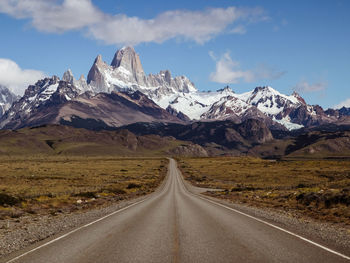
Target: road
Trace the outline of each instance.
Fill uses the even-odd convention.
[[[146,199],[87,226],[78,229],[66,235],[42,244],[37,249],[19,252],[19,257],[9,262],[57,263],[118,262],[263,262],[349,262],[344,256],[338,255],[299,237],[216,203],[205,199],[189,192],[185,187],[175,161],[171,159],[169,165],[169,173],[163,188]]]

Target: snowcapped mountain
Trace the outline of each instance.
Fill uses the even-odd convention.
[[[284,126],[288,129],[298,129],[304,126],[300,123],[296,122],[292,122],[289,116],[290,111],[299,107],[306,104],[304,100],[296,93],[294,93],[290,96],[282,94],[276,90],[271,87],[268,86],[264,87],[258,87],[251,91],[236,96],[248,104],[253,106],[270,118]]]
[[[94,87],[95,92],[128,91],[133,91],[138,90],[145,94],[162,108],[166,109],[170,104],[171,108],[186,115],[191,119],[200,119],[200,116],[208,110],[212,104],[219,100],[222,96],[227,96],[234,93],[228,89],[210,93],[204,92],[199,92],[191,81],[187,77],[183,76],[172,77],[169,70],[165,70],[161,71],[157,74],[150,74],[146,76],[142,67],[139,57],[132,47],[125,47],[116,53],[110,66],[103,61],[100,55],[96,58],[94,63],[89,72],[87,82],[90,86]]]
[[[170,71],[166,70],[161,71],[157,74],[153,74],[145,75],[140,59],[132,47],[126,47],[117,51],[110,65],[103,61],[100,55],[97,57],[88,75],[87,83],[95,92],[128,91],[133,91],[138,90],[146,95],[162,108],[167,110],[176,116],[182,116],[182,119],[201,120],[216,120],[231,119],[239,122],[249,117],[252,118],[264,119],[269,118],[272,126],[274,126],[278,123],[288,129],[297,129],[306,126],[335,121],[331,118],[327,118],[327,116],[319,106],[313,106],[307,105],[303,98],[299,94],[295,93],[289,96],[283,94],[270,87],[258,87],[251,91],[241,94],[234,93],[229,87],[213,92],[204,92],[198,91],[194,85],[187,77],[183,76],[172,77]],[[321,116],[316,114],[316,109]]]
[[[21,126],[23,122],[25,122],[30,119],[33,113],[39,112],[43,110],[47,105],[58,105],[73,99],[74,98],[79,95],[79,93],[75,86],[65,81],[61,81],[57,76],[53,76],[53,77],[40,80],[34,85],[30,85],[26,90],[22,98],[13,103],[11,107],[2,117],[0,121],[0,127],[6,127],[9,123],[13,123],[9,126],[14,127]],[[52,114],[47,112],[46,118],[49,119]]]
[[[268,87],[256,87],[253,91],[245,93],[238,95],[239,98],[249,104],[255,106],[264,113],[269,116],[276,116],[281,113],[282,113],[285,108],[294,108],[298,107],[302,104],[306,104],[306,103],[298,99],[298,94],[294,93],[290,96],[285,95],[280,93],[276,90],[271,87],[267,86]]]
[[[272,117],[274,121],[276,121],[282,124],[290,130],[299,128],[304,127],[316,126],[329,123],[333,123],[337,121],[337,117],[328,115],[319,105],[308,105],[305,101],[299,94],[295,92],[290,96],[283,95],[269,87],[261,89],[269,89],[270,96],[265,94],[260,97],[262,98],[265,96],[265,99],[261,99],[257,99],[252,103],[255,105],[266,114]],[[259,93],[260,88],[254,89],[254,93]],[[270,98],[271,104],[266,99],[266,98]]]
[[[110,65],[103,61],[101,55],[98,56],[89,72],[87,82],[90,86],[94,87],[94,92],[104,92],[108,93],[112,91],[133,91],[138,90],[154,98],[177,92],[186,92],[195,91],[194,85],[187,78],[183,76],[172,78],[170,72],[166,70],[154,75],[152,74],[146,76],[142,67],[139,57],[132,47],[126,47],[117,51]]]
[[[258,87],[251,92],[245,93],[240,95],[240,98],[250,104],[257,107],[261,112],[270,117],[275,121],[283,125],[289,129],[297,129],[306,126],[319,125],[336,121],[336,119],[327,115],[321,107],[317,105],[308,105],[302,97],[296,92],[289,96],[282,94],[270,87]]]
[[[138,90],[145,94],[161,107],[186,116],[190,119],[201,119],[201,115],[208,111],[212,105],[223,97],[235,94],[231,89],[225,89],[214,92],[201,92],[197,90],[192,82],[187,77],[183,76],[172,77],[169,70],[163,70],[156,74],[150,74],[146,76],[142,67],[139,57],[132,47],[125,47],[116,53],[110,65],[103,61],[100,55],[96,58],[94,63],[89,72],[87,82],[89,85],[94,87],[95,92],[128,91],[133,91]]]
[[[270,87],[258,87],[249,92],[238,94],[228,87],[214,92],[202,92],[196,89],[195,85],[185,76],[172,76],[169,70],[163,70],[156,74],[145,75],[139,56],[132,47],[124,47],[116,52],[111,64],[104,62],[99,54],[95,60],[87,76],[87,81],[82,75],[77,81],[70,70],[65,71],[61,81],[57,76],[40,80],[34,85],[28,87],[23,97],[13,104],[12,107],[7,106],[1,109],[6,111],[0,120],[0,127],[14,128],[35,123],[44,123],[45,121],[58,122],[62,119],[70,122],[75,115],[81,119],[93,119],[108,126],[118,126],[135,121],[164,121],[173,122],[197,120],[205,121],[224,120],[229,119],[239,123],[248,119],[258,119],[264,121],[270,128],[291,130],[310,126],[336,122],[341,114],[339,111],[325,113],[321,107],[308,105],[302,97],[297,93],[287,96]],[[149,101],[144,98],[136,101],[132,98],[133,96],[146,96]],[[128,120],[126,112],[120,112],[129,110],[133,112]],[[124,108],[123,102],[129,105]],[[0,90],[0,104],[1,102],[1,88]],[[147,108],[147,113],[143,105]]]
[[[16,129],[24,127],[29,127],[47,124],[63,124],[96,129],[116,127],[136,122],[168,122],[181,123],[182,121],[157,105],[145,95],[138,91],[125,93],[123,92],[99,93],[95,94],[82,78],[78,81],[76,81],[69,70],[65,74],[62,81],[56,76],[40,80],[34,85],[29,86],[20,100],[16,101],[0,120],[1,127],[7,129]]]
[[[79,79],[80,80],[76,80],[73,75],[72,71],[69,69],[63,74],[62,81],[65,81],[75,87],[79,95],[84,93],[87,92],[94,93],[94,89],[90,86],[88,85],[84,75],[81,75]]]
[[[291,95],[285,95],[268,86],[265,87],[258,87],[251,91],[241,94],[235,94],[225,97],[214,103],[208,111],[201,115],[201,119],[219,120],[228,119],[239,119],[240,121],[251,118],[261,119],[270,122],[269,126],[271,127],[278,128],[277,123],[290,130],[329,123],[333,123],[337,121],[337,117],[326,113],[319,105],[308,105],[305,101],[299,94],[295,92]]]
[[[238,119],[250,109],[254,107],[250,104],[249,104],[235,96],[229,95],[230,96],[223,97],[218,101],[213,104],[208,111],[207,111],[201,115],[201,118],[209,120],[211,119],[213,120]]]
[[[14,102],[19,99],[19,96],[16,95],[10,91],[7,87],[0,85],[0,117],[10,108],[13,103]]]
[[[197,112],[201,105],[197,105],[197,107],[191,107],[190,111],[183,111],[183,107],[174,105],[177,98],[183,94],[187,94],[185,97],[185,104],[196,104],[196,98],[188,98],[188,94],[194,95],[197,91],[194,85],[187,77],[183,76],[172,77],[170,71],[166,70],[161,71],[157,74],[150,74],[146,76],[139,58],[135,51],[132,47],[126,47],[117,51],[110,65],[103,61],[100,55],[96,58],[92,67],[89,72],[87,82],[93,88],[95,93],[102,92],[110,93],[112,91],[139,91],[145,94],[160,106],[165,109],[171,104],[173,109],[186,115],[193,119],[200,116],[200,114],[190,114],[193,112]]]

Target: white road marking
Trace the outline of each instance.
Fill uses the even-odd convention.
[[[336,255],[348,260],[350,260],[350,257],[331,249],[324,246],[306,238],[287,230],[270,223],[258,218],[245,213],[230,207],[224,205],[220,203],[216,202],[212,200],[196,194],[194,194],[188,190],[185,184],[183,177],[181,176],[181,172],[178,170],[178,172],[180,176],[180,180],[185,190],[186,191],[193,196],[197,197],[201,199],[222,207],[242,215],[255,220],[259,222],[281,231],[298,238],[302,240],[320,248]],[[177,167],[175,168],[178,169]]]
[[[255,220],[286,233],[298,238],[311,244],[327,251],[341,257],[350,261],[350,257],[312,241],[299,235],[277,226],[255,217],[235,209],[211,200],[198,195],[194,194],[189,191],[185,185],[184,180],[180,173],[178,169],[175,160],[175,167],[176,171],[180,177],[180,180],[183,186],[185,191],[191,195],[196,197],[227,209]],[[13,262],[19,259],[24,256],[29,254],[41,248],[53,243],[70,235],[80,230],[107,218],[113,215],[121,212],[131,207],[146,201],[152,196],[137,202],[118,210],[111,213],[96,220],[80,227],[69,232],[65,234],[46,243],[39,246],[16,257],[6,262],[7,263]]]
[[[150,195],[150,196],[142,200],[132,204],[113,212],[94,221],[77,228],[67,233],[37,247],[18,256],[6,262],[7,263],[13,262],[24,256],[29,254],[41,248],[53,243],[70,235],[82,229],[94,224],[111,216],[121,212],[131,207],[146,201],[150,199],[154,195]],[[160,186],[160,192],[158,193],[162,193],[164,191],[166,184],[167,181],[163,181],[166,182]],[[164,179],[167,180],[168,176]]]
[[[37,247],[18,256],[6,262],[7,263],[13,262],[21,258],[22,257],[27,255],[41,248],[53,243],[70,235],[82,229],[94,224],[111,216],[121,212],[131,207],[141,203],[144,202],[150,198],[150,197],[147,198],[132,204],[113,212],[94,221],[77,228],[67,233],[52,240]]]
[[[260,222],[274,228],[289,234],[298,238],[311,244],[327,251],[341,257],[345,259],[350,260],[350,257],[331,249],[324,246],[308,239],[292,232],[260,219],[240,211],[230,207],[221,204],[206,198],[199,196],[197,196],[197,197],[222,207],[240,214]]]

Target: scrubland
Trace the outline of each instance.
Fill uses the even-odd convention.
[[[339,223],[350,226],[350,160],[291,160],[279,161],[242,157],[218,157],[214,158],[185,158],[179,159],[179,166],[186,180],[197,186],[216,189],[220,191],[209,191],[205,194],[239,203],[243,203],[258,207],[265,207],[290,212],[298,216],[310,217],[320,221]]]
[[[168,159],[162,158],[135,158],[105,157],[69,157],[57,156],[33,157],[0,157],[0,220],[18,218],[24,216],[47,214],[54,216],[61,213],[72,212],[107,205],[112,202],[144,195],[153,191],[160,185],[166,175]]]

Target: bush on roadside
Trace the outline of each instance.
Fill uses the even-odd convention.
[[[14,197],[10,195],[4,193],[0,193],[0,205],[2,206],[6,205],[11,206],[13,206],[21,202],[21,199]]]
[[[141,188],[141,185],[136,183],[129,183],[127,187],[127,189]]]

